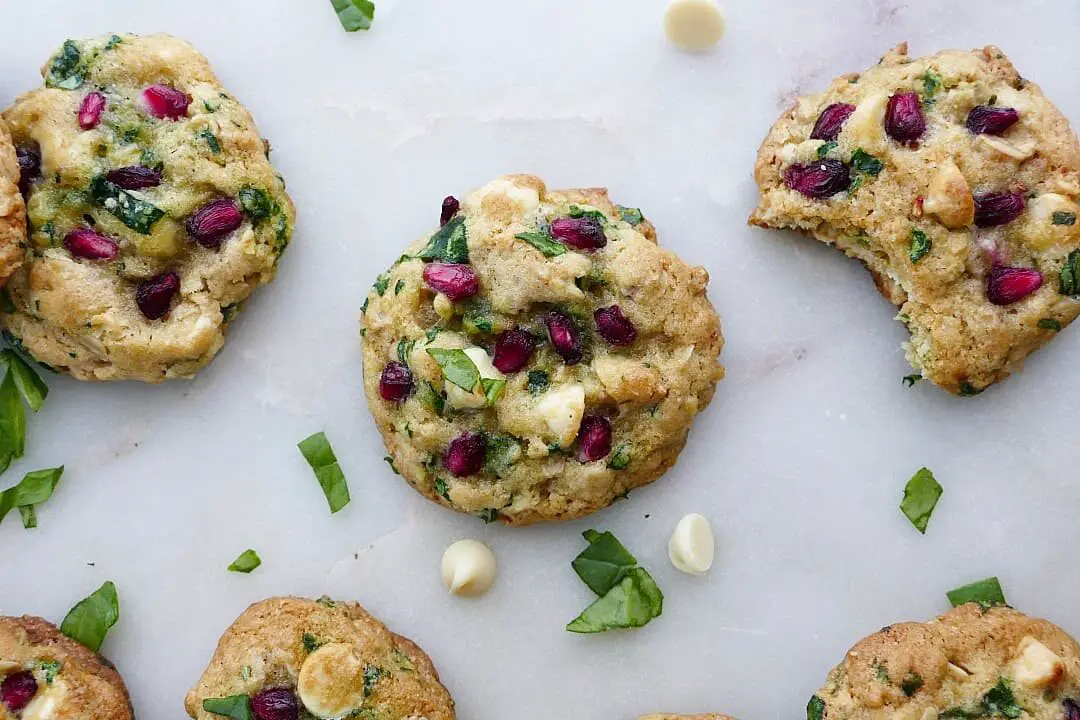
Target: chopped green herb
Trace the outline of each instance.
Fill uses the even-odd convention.
[[[961,396],[970,397],[980,394],[983,390],[975,387],[969,382],[960,382],[959,389]]]
[[[460,216],[453,218],[444,226],[432,235],[427,246],[414,257],[427,261],[435,261],[453,263],[468,263],[469,259],[467,243],[467,234],[464,218]]]
[[[254,222],[258,223],[270,217],[275,211],[279,210],[278,206],[264,190],[250,186],[245,186],[239,191],[238,196],[242,207]]]
[[[531,395],[535,396],[545,391],[548,387],[550,383],[550,377],[548,372],[543,370],[532,370],[528,372],[526,388]]]
[[[1075,225],[1077,218],[1076,214],[1071,212],[1056,211],[1051,214],[1052,224],[1055,225],[1063,225],[1070,226]]]
[[[323,644],[317,640],[315,635],[309,632],[303,633],[301,638],[302,644],[306,652],[310,654],[319,648]]]
[[[642,627],[662,613],[663,595],[653,579],[643,568],[635,567],[616,585],[586,608],[581,614],[566,626],[567,631],[578,633],[595,633],[613,629]]]
[[[0,493],[0,523],[12,509],[18,508],[23,518],[24,527],[28,529],[36,527],[36,515],[33,508],[50,499],[64,471],[64,466],[55,468],[38,470],[26,474],[18,484]]]
[[[344,29],[348,32],[355,32],[359,30],[369,30],[374,19],[375,5],[371,0],[330,0]]]
[[[997,577],[990,577],[985,579],[963,586],[947,592],[947,597],[954,608],[964,604],[974,602],[986,608],[1007,604],[999,581]]]
[[[383,670],[376,665],[365,664],[363,671],[363,693],[364,697],[369,697],[372,693],[376,684],[383,675]]]
[[[499,509],[495,508],[487,508],[480,511],[477,515],[485,524],[491,524],[497,521],[499,517]]]
[[[160,209],[101,177],[96,177],[91,182],[89,188],[91,197],[107,211],[117,217],[124,225],[141,234],[149,235],[154,224],[166,214]]]
[[[408,365],[416,341],[405,338],[401,338],[396,347],[396,354],[399,360],[403,364]]]
[[[204,699],[202,705],[204,711],[236,720],[252,720],[250,704],[250,699],[248,695],[235,695],[227,697]]]
[[[1038,327],[1042,329],[1055,331],[1056,332],[1062,329],[1060,322],[1052,318],[1042,318],[1037,322]]]
[[[857,174],[852,180],[847,190],[848,197],[852,195],[862,186],[863,182],[865,176],[861,174]]]
[[[445,396],[440,392],[429,381],[424,381],[424,385],[420,387],[417,397],[422,404],[431,409],[438,415],[442,415],[444,410],[445,402]]]
[[[902,383],[909,387],[913,387],[917,383],[924,379],[921,374],[913,374],[902,377]]]
[[[396,467],[394,462],[394,458],[390,455],[386,455],[383,459],[389,466],[393,473],[400,476],[400,473]]]
[[[402,290],[406,285],[405,280],[399,279],[395,285],[394,292],[395,296],[399,295]]]
[[[835,149],[838,145],[838,143],[834,141],[824,143],[817,148],[816,152],[818,159],[823,159],[827,157],[828,153]]]
[[[608,286],[608,282],[604,272],[600,267],[592,266],[586,275],[575,279],[576,286],[583,291],[588,292]]]
[[[932,248],[932,241],[926,233],[916,227],[911,230],[911,243],[909,253],[909,258],[913,264],[918,262],[930,252]]]
[[[1060,282],[1059,290],[1060,294],[1073,296],[1080,295],[1080,250],[1073,250],[1068,256],[1062,269],[1059,276]]]
[[[336,602],[331,598],[329,596],[323,595],[316,600],[317,604],[328,608],[332,608],[336,607]]]
[[[197,134],[197,137],[206,142],[210,150],[215,154],[219,154],[221,151],[221,146],[217,137],[209,127],[201,129]]]
[[[0,366],[6,366],[7,372],[13,374],[14,383],[23,400],[32,411],[37,412],[42,406],[48,394],[48,387],[28,363],[19,355],[12,350],[6,349],[0,355]]]
[[[426,339],[428,343],[432,343],[441,331],[441,328],[436,326],[428,330],[425,334]]]
[[[589,218],[594,220],[604,226],[607,222],[607,218],[605,214],[599,210],[593,209],[583,208],[575,204],[571,204],[568,209],[568,216],[575,219],[584,218]]]
[[[114,49],[123,42],[123,38],[119,35],[113,34],[110,38],[102,50],[109,51]]]
[[[52,684],[58,675],[62,668],[62,663],[58,661],[41,661],[38,665],[39,669],[42,671],[46,684]]]
[[[644,219],[643,215],[640,209],[621,206],[617,206],[622,220],[634,226],[639,225]]]
[[[632,568],[637,566],[637,560],[615,537],[611,532],[598,532],[592,529],[583,534],[590,545],[571,562],[572,567],[585,584],[598,595],[603,595],[621,580]]]
[[[1001,677],[996,685],[989,690],[980,701],[979,705],[973,709],[967,710],[958,707],[950,708],[942,712],[939,717],[944,718],[991,718],[995,717],[1014,718],[1020,717],[1023,710],[1018,704],[1014,694],[1007,679]]]
[[[913,696],[924,684],[923,678],[918,674],[914,672],[909,672],[901,682],[900,686],[905,695],[909,697]]]
[[[490,334],[493,330],[493,320],[491,312],[491,306],[489,302],[481,300],[470,300],[465,307],[462,322],[466,331],[472,334]]]
[[[236,558],[227,568],[229,571],[247,574],[250,573],[261,565],[261,559],[254,549],[247,549]]]
[[[495,379],[481,378],[481,386],[485,396],[487,406],[493,406],[501,397],[505,389],[506,384],[506,380],[502,379]]]
[[[936,480],[930,470],[924,467],[915,473],[905,486],[903,499],[899,507],[903,513],[920,533],[924,534],[933,511],[943,491],[942,487]]]
[[[361,307],[361,312],[362,314],[366,314],[370,300],[370,298],[369,297],[365,297],[364,301]]]
[[[313,470],[327,500],[332,514],[338,512],[350,502],[350,495],[346,479],[329,442],[324,432],[317,432],[298,444],[299,449]]]
[[[876,678],[881,682],[888,684],[890,680],[886,666],[878,660],[873,665],[875,672]]]
[[[823,720],[825,716],[825,703],[819,696],[813,695],[807,704],[806,713],[807,720]]]
[[[81,53],[75,42],[71,40],[66,40],[58,53],[52,61],[46,80],[46,86],[72,90],[81,86],[85,79],[81,61]]]
[[[247,665],[243,665],[240,670],[240,676],[242,680],[247,681],[251,679],[252,675],[252,670],[251,666]]]
[[[439,364],[446,380],[468,392],[472,392],[480,380],[480,375],[476,366],[466,353],[461,349],[426,348],[426,352]]]
[[[119,620],[119,603],[116,588],[112,581],[107,581],[89,596],[79,602],[70,610],[61,623],[60,629],[63,634],[79,642],[94,652],[98,652],[109,630]]]
[[[624,442],[618,445],[612,453],[608,462],[608,467],[615,470],[623,470],[630,464],[631,456],[629,443]]]
[[[389,272],[385,272],[378,275],[373,287],[380,297],[384,294],[389,284]]]
[[[562,243],[551,238],[547,233],[537,232],[524,232],[515,235],[515,237],[528,243],[538,250],[546,257],[554,257],[559,256],[567,252],[566,246]]]
[[[451,502],[448,487],[444,479],[436,477],[434,481],[434,488],[437,493],[449,502]]]
[[[866,175],[877,176],[884,168],[884,163],[872,155],[859,148],[854,151],[851,161],[855,170]]]
[[[931,69],[927,69],[925,73],[920,78],[923,88],[920,94],[922,100],[925,105],[930,106],[937,101],[933,98],[942,87],[942,77]]]

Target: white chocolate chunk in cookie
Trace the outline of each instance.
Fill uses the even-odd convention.
[[[585,389],[583,384],[575,382],[550,390],[542,396],[536,406],[536,410],[549,429],[550,437],[563,447],[568,447],[576,438],[585,409]]]
[[[943,162],[934,174],[923,202],[923,213],[936,216],[942,224],[951,229],[957,229],[970,225],[974,219],[974,200],[968,183],[955,163],[951,159]]]
[[[1025,221],[1025,238],[1029,246],[1039,250],[1045,250],[1059,244],[1074,244],[1080,229],[1077,219],[1080,214],[1080,205],[1061,194],[1055,193],[1044,193],[1030,200],[1027,206],[1027,217]]]
[[[440,318],[444,320],[448,320],[454,316],[454,307],[452,302],[447,296],[442,293],[437,293],[433,299],[433,309]]]
[[[1030,636],[1025,636],[1021,641],[1018,648],[1019,655],[1012,665],[1011,674],[1018,683],[1033,688],[1041,688],[1056,682],[1064,677],[1066,670],[1064,660],[1036,639]]]
[[[488,546],[476,540],[464,539],[451,544],[444,553],[441,563],[441,572],[443,583],[452,594],[473,597],[486,593],[492,587],[496,573],[496,560]]]
[[[332,643],[320,647],[308,656],[301,667],[297,684],[297,693],[307,710],[319,718],[336,718],[360,707],[364,699],[364,668],[352,645],[344,643]]]
[[[647,366],[637,359],[614,355],[604,355],[593,358],[592,367],[604,389],[616,402],[627,402],[631,401],[644,402],[653,398],[659,392],[660,373],[656,368]]]
[[[1037,146],[1035,139],[1028,139],[1014,143],[1000,138],[991,136],[984,134],[977,135],[976,141],[1007,157],[1020,161],[1026,160],[1034,155]]]
[[[54,682],[39,690],[33,699],[23,710],[21,716],[22,720],[51,720],[56,717],[61,704],[66,695],[66,684],[58,679]]]
[[[664,18],[664,27],[668,39],[681,49],[693,51],[703,51],[713,46],[722,38],[725,28],[724,16],[718,4],[713,0],[671,0],[666,8]]]
[[[889,98],[888,93],[879,92],[871,95],[857,104],[856,108],[844,125],[839,136],[840,142],[849,145],[852,152],[858,147],[869,153],[879,152],[886,146],[887,140],[884,129],[884,118]]]
[[[460,409],[478,409],[487,406],[487,398],[479,382],[472,392],[467,391],[448,381],[445,385],[447,400],[451,406]],[[479,373],[481,379],[495,380],[504,379],[504,375],[494,367],[490,358],[484,349],[477,346],[463,348],[465,353],[475,365]]]

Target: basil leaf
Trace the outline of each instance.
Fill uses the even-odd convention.
[[[631,459],[630,444],[625,442],[618,445],[612,453],[608,462],[608,467],[615,470],[622,470],[628,467]]]
[[[923,85],[921,96],[922,101],[928,106],[936,102],[932,97],[942,88],[942,77],[931,69],[927,69],[925,73],[920,78]]]
[[[822,720],[825,716],[825,704],[822,698],[817,695],[813,695],[807,705],[806,712],[807,720]]]
[[[18,508],[23,520],[24,528],[28,529],[36,527],[36,514],[33,507],[49,500],[64,471],[64,466],[56,468],[38,470],[26,474],[18,484],[0,493],[0,523],[12,509]]]
[[[834,141],[830,141],[824,143],[817,148],[816,154],[819,159],[823,159],[827,157],[829,152],[835,149],[838,145],[838,143]]]
[[[624,578],[629,571],[637,565],[637,560],[615,537],[611,532],[599,532],[590,530],[584,535],[590,545],[571,562],[572,567],[585,584],[598,595],[603,595]]]
[[[221,153],[221,146],[217,137],[208,126],[197,133],[197,137],[205,141],[212,153],[217,154]]]
[[[26,404],[35,412],[41,408],[48,394],[48,387],[33,369],[23,358],[13,351],[9,349],[0,354],[0,361],[6,365],[8,373],[13,374],[16,387]]]
[[[13,459],[20,458],[24,454],[26,426],[25,411],[16,386],[13,373],[7,372],[0,384],[0,472],[5,471]]]
[[[615,585],[566,626],[567,631],[578,633],[595,633],[613,629],[641,627],[662,613],[663,595],[647,571],[639,567],[632,569]]]
[[[877,176],[884,169],[884,163],[874,156],[859,148],[854,151],[851,161],[855,170],[866,175]]]
[[[365,664],[363,668],[363,694],[365,698],[370,696],[374,690],[376,684],[383,676],[383,670],[375,665]]]
[[[571,204],[568,209],[568,216],[575,219],[584,218],[589,218],[594,220],[602,225],[606,225],[608,220],[606,215],[599,210],[583,208],[577,205]]]
[[[952,606],[957,607],[967,603],[975,602],[986,608],[997,606],[1003,606],[1007,604],[999,581],[997,577],[991,577],[963,586],[947,592],[947,596]]]
[[[982,697],[978,706],[970,711],[956,706],[945,710],[940,714],[940,718],[981,718],[994,717],[1019,718],[1022,714],[1023,710],[1019,705],[1008,681],[1003,677],[999,677],[999,682]]]
[[[348,32],[355,32],[359,30],[369,30],[374,19],[375,5],[369,0],[330,0],[344,29]]]
[[[39,668],[43,673],[46,684],[52,684],[62,669],[62,663],[58,661],[41,661],[38,665]]]
[[[567,252],[566,246],[562,243],[551,238],[548,234],[540,232],[524,232],[515,235],[515,238],[522,240],[526,242],[541,252],[547,258],[559,256]]]
[[[236,558],[227,568],[229,571],[247,574],[251,572],[260,566],[262,561],[255,550],[251,549],[247,549]]]
[[[543,370],[530,370],[527,376],[527,389],[530,394],[535,396],[545,391],[548,387],[550,383],[550,377],[548,372]]]
[[[1052,318],[1043,318],[1038,321],[1037,325],[1040,329],[1051,330],[1056,332],[1062,329],[1060,322]]]
[[[469,259],[467,243],[467,236],[464,218],[460,216],[454,218],[432,235],[427,246],[414,257],[427,261],[436,261],[452,263],[468,263]]]
[[[485,469],[499,477],[503,476],[508,470],[521,456],[522,452],[520,443],[513,436],[502,434],[488,434],[485,439],[485,457],[484,461]]]
[[[264,190],[250,186],[244,186],[238,193],[239,200],[245,212],[257,223],[267,218],[278,209],[276,204]]]
[[[336,513],[346,506],[351,499],[346,479],[329,442],[324,432],[318,432],[298,443],[298,447],[314,472],[328,502],[331,514]]]
[[[932,248],[932,240],[921,230],[914,227],[911,231],[911,243],[909,253],[909,257],[912,263],[916,263],[929,253]]]
[[[108,581],[86,598],[78,602],[68,613],[62,621],[60,629],[63,634],[79,642],[94,652],[98,652],[110,629],[119,620],[119,604],[116,588],[112,581]]]
[[[506,380],[502,379],[493,379],[481,378],[481,386],[486,398],[486,404],[491,407],[499,400],[502,395],[506,385]]]
[[[1064,265],[1060,272],[1059,278],[1060,282],[1059,291],[1061,295],[1080,295],[1080,250],[1073,250],[1068,256]]]
[[[388,287],[389,283],[389,274],[385,272],[378,275],[373,287],[380,297],[384,294]]]
[[[621,218],[633,226],[636,226],[645,220],[640,209],[621,206],[616,206],[620,213]]]
[[[57,55],[53,58],[46,81],[47,87],[54,87],[71,90],[80,87],[84,81],[84,77],[81,66],[81,53],[75,42],[71,40],[66,40]]]
[[[91,197],[107,211],[115,216],[127,227],[141,234],[149,235],[154,224],[166,214],[154,205],[139,198],[102,177],[96,177],[91,182],[89,188]]]
[[[1076,224],[1077,217],[1075,213],[1062,211],[1056,211],[1051,214],[1052,224],[1055,225],[1062,225],[1071,226]]]
[[[252,720],[250,705],[250,699],[248,695],[235,695],[227,697],[204,699],[202,705],[203,710],[214,714],[221,715],[236,720]]]
[[[900,506],[903,513],[920,533],[924,534],[933,511],[943,491],[942,487],[936,480],[930,470],[924,467],[915,473],[905,486],[903,499]]]
[[[468,392],[472,392],[480,380],[480,375],[476,366],[466,353],[461,349],[427,348],[427,352],[440,366],[446,380]]]

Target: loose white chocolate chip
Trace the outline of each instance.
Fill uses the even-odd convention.
[[[664,27],[668,39],[681,49],[692,51],[704,51],[716,44],[724,34],[725,24],[723,13],[715,0],[671,0],[666,8],[664,18]]]
[[[444,293],[437,293],[433,300],[433,308],[436,314],[443,320],[447,320],[453,317],[454,311],[454,307],[452,302]]]
[[[320,718],[331,718],[338,717],[360,707],[364,700],[364,663],[357,655],[352,645],[344,643],[332,643],[320,647],[309,655],[301,667],[297,683],[297,694],[308,711]]]
[[[1012,674],[1015,680],[1021,684],[1034,688],[1041,688],[1058,681],[1065,675],[1066,669],[1064,662],[1061,658],[1043,644],[1031,636],[1025,636],[1019,644],[1019,655],[1012,665]]]
[[[693,513],[686,515],[680,520],[670,538],[668,549],[670,559],[677,569],[690,574],[701,575],[707,572],[713,564],[715,549],[714,537],[708,520],[699,514]]]
[[[451,544],[444,552],[441,563],[441,572],[443,583],[452,594],[470,597],[478,596],[487,592],[493,584],[497,567],[495,557],[489,548],[481,542],[471,539],[464,539]]]

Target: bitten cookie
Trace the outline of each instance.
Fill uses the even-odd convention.
[[[950,51],[911,60],[903,43],[865,73],[840,76],[823,94],[803,97],[778,120],[761,146],[755,171],[761,201],[749,219],[751,224],[802,231],[866,263],[882,295],[900,307],[899,316],[912,334],[906,349],[909,362],[927,378],[954,394],[973,395],[1020,369],[1026,356],[1051,339],[1080,313],[1080,204],[1080,146],[1067,121],[1035,84],[1021,77],[1000,50]]]
[[[823,688],[809,700],[808,720],[867,720],[876,719],[933,720],[937,718],[1032,718],[1036,720],[1075,720],[1080,717],[1080,646],[1061,629],[1047,621],[1031,618],[1011,608],[985,608],[973,603],[959,607],[928,623],[902,623],[890,626],[854,645],[843,662],[830,673]]]
[[[656,246],[655,230],[639,211],[614,205],[603,189],[551,191],[535,176],[501,177],[459,201],[446,198],[441,229],[409,246],[396,264],[379,277],[365,303],[363,318],[364,382],[370,408],[388,450],[392,467],[423,495],[453,509],[518,526],[541,520],[576,518],[601,509],[632,489],[654,481],[676,462],[694,417],[706,407],[723,372],[717,358],[723,343],[718,318],[706,296],[707,272]]]
[[[122,678],[108,661],[79,643],[65,636],[52,624],[40,618],[24,616],[20,617],[0,617],[0,720],[35,720],[49,718],[68,720],[133,720],[133,713],[127,691]]]
[[[6,124],[0,121],[0,289],[4,286],[8,278],[16,271],[23,261],[26,236],[26,218],[24,201],[19,188],[21,158],[17,154]]]
[[[250,606],[225,632],[207,669],[185,699],[187,715],[200,720],[219,720],[224,705],[239,704],[248,707],[254,720],[274,720],[285,717],[341,718],[350,717],[384,720],[454,720],[454,702],[443,686],[430,659],[410,640],[394,634],[357,604],[286,597],[268,599]]]
[[[267,159],[268,146],[260,137],[249,113],[223,88],[204,57],[184,41],[165,35],[114,35],[66,43],[44,66],[45,87],[22,96],[4,113],[22,160],[30,230],[29,252],[23,268],[12,277],[0,322],[39,361],[84,380],[133,379],[154,382],[193,375],[221,350],[229,322],[253,290],[273,279],[278,258],[291,238],[295,216],[283,182]]]

